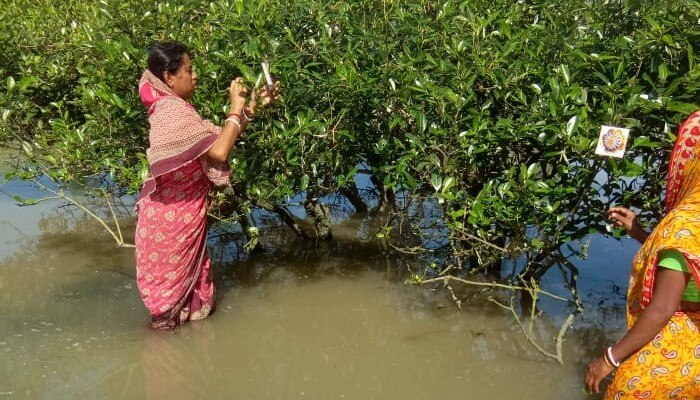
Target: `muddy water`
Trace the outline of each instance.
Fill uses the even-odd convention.
[[[581,388],[584,363],[621,332],[625,267],[635,247],[630,243],[594,237],[590,259],[581,262],[580,289],[588,308],[564,343],[565,365],[543,358],[524,340],[507,313],[470,291],[462,294],[471,300],[459,311],[443,292],[402,284],[404,265],[366,249],[327,249],[322,252],[276,250],[217,267],[218,310],[210,319],[186,325],[174,334],[149,332],[147,315],[135,287],[133,250],[114,248],[114,242],[96,224],[72,210],[49,203],[17,208],[9,197],[0,192],[0,399],[488,399],[587,399]],[[543,337],[551,337],[562,317],[556,315],[536,327]],[[551,291],[561,287],[555,274],[548,278]],[[24,186],[4,186],[3,191],[31,190]]]

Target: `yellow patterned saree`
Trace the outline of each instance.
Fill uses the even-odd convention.
[[[627,316],[628,328],[632,327],[641,313],[651,302],[659,252],[665,249],[676,249],[682,254],[694,280],[700,284],[700,146],[696,146],[700,138],[700,109],[690,116],[681,126],[671,157],[665,203],[666,214],[639,250],[633,261],[627,300]],[[678,311],[653,339],[621,364],[607,390],[605,399],[700,399],[700,312]]]

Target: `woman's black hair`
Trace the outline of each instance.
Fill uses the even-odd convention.
[[[191,59],[192,55],[187,46],[179,42],[171,41],[166,42],[157,42],[152,45],[149,52],[148,61],[148,70],[161,80],[165,81],[164,75],[166,71],[173,74],[178,71],[182,64],[184,55],[188,55]]]

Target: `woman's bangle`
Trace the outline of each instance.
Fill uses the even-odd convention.
[[[242,112],[244,120],[247,122],[251,122],[253,120],[253,116],[249,115],[246,109],[244,108]]]
[[[231,116],[226,119],[226,122],[231,122],[237,126],[239,133],[242,129],[241,128],[240,120],[236,117]]]
[[[603,359],[606,365],[612,368],[614,368],[614,367],[608,359],[607,355],[604,353]]]
[[[243,118],[241,114],[242,113],[232,112],[227,115],[227,119],[232,117],[238,119],[239,122],[244,120],[243,119]]]
[[[612,346],[611,346],[606,349],[604,357],[606,361],[610,363],[611,365],[612,366],[616,368],[620,366],[620,362],[616,360],[615,359],[612,353]]]

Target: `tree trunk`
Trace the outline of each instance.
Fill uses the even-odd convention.
[[[312,198],[304,202],[304,207],[307,213],[313,220],[316,237],[323,240],[328,240],[332,238],[330,216],[329,208],[323,204],[318,202],[316,198]]]

